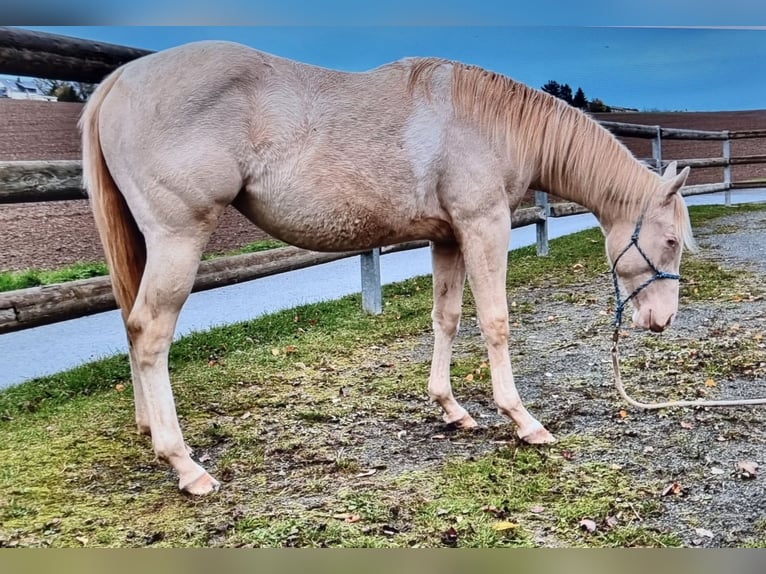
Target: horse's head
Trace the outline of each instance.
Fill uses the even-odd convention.
[[[635,220],[617,220],[612,222],[606,235],[606,250],[621,291],[620,295],[623,301],[631,300],[634,308],[633,321],[638,327],[659,332],[670,326],[677,312],[679,292],[678,276],[683,246],[693,246],[686,207],[679,191],[686,181],[689,171],[688,166],[677,175],[675,161],[669,165],[648,202],[642,215]],[[621,301],[618,295],[618,307]]]

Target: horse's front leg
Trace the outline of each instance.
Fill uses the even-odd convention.
[[[432,313],[434,336],[434,347],[428,387],[429,396],[443,408],[445,422],[461,428],[471,428],[476,426],[476,422],[455,399],[450,383],[450,366],[453,343],[459,328],[461,313],[463,291],[465,280],[465,265],[458,245],[454,243],[439,243],[433,242],[431,246],[433,274],[433,309]]]
[[[536,444],[555,442],[555,438],[524,407],[514,382],[508,348],[509,332],[506,288],[507,252],[510,236],[510,212],[501,207],[464,225],[460,232],[460,241],[469,281],[476,303],[480,327],[487,346],[493,387],[493,397],[500,413],[509,417],[516,423],[518,436],[526,442]]]

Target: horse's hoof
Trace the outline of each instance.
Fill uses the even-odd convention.
[[[541,425],[530,430],[526,434],[518,433],[520,439],[528,444],[533,444],[537,445],[542,444],[551,444],[556,442],[556,438]]]
[[[448,420],[445,414],[444,421],[451,427],[457,429],[463,429],[463,430],[476,428],[478,426],[475,420],[466,412],[462,417],[456,420],[452,421]]]
[[[179,489],[186,494],[194,496],[202,496],[219,491],[220,483],[216,480],[207,472],[202,472],[204,473],[189,483],[183,485],[179,482]]]

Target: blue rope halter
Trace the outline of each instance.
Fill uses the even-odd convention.
[[[615,320],[614,324],[617,329],[622,323],[622,319],[623,313],[628,302],[634,298],[644,289],[656,280],[665,279],[680,280],[681,276],[678,274],[660,271],[641,248],[638,242],[639,235],[644,218],[643,213],[639,218],[629,244],[622,250],[612,265],[611,273],[613,280],[616,298]],[[640,285],[625,299],[621,299],[621,295],[616,268],[620,259],[631,247],[635,247],[653,272],[652,276]]]

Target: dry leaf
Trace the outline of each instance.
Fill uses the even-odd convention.
[[[468,373],[470,374],[466,375],[465,380],[470,382],[474,380],[474,376],[472,373]]]
[[[566,460],[569,461],[573,460],[574,456],[573,452],[569,450],[562,450],[561,453],[562,457]]]
[[[594,533],[596,531],[597,527],[596,523],[590,519],[582,519],[579,523],[580,527],[590,533]]]
[[[361,472],[355,475],[355,478],[360,478],[374,475],[377,471],[376,469],[370,469]]]
[[[121,383],[118,383],[115,387],[116,391],[121,392],[123,392],[125,389],[125,385]]]
[[[541,513],[545,511],[545,507],[541,505],[536,505],[530,508],[530,512],[537,514]]]
[[[252,415],[253,414],[249,411],[246,411],[246,412],[242,414],[240,418],[244,420],[249,419]]]
[[[680,426],[685,429],[691,429],[694,427],[693,423],[686,421],[681,421]]]
[[[493,514],[496,518],[501,519],[507,517],[507,512],[504,510],[497,507],[493,505],[482,506],[483,511]]]
[[[608,516],[606,519],[606,526],[609,528],[614,528],[618,525],[619,521],[617,517],[615,516]]]
[[[355,513],[338,513],[333,515],[333,519],[342,520],[347,523],[356,523],[361,521],[362,519],[360,515]]]
[[[458,540],[458,534],[454,527],[451,527],[442,533],[441,539],[444,544],[452,546],[456,545]]]
[[[726,472],[722,469],[717,467],[712,467],[710,472],[714,475],[722,475]]]
[[[277,348],[272,348],[271,350],[271,354],[274,356],[278,356],[280,354],[280,350]]]
[[[717,383],[712,378],[708,378],[704,383],[706,387],[716,387],[717,385]]]
[[[757,470],[759,465],[755,462],[751,461],[739,461],[737,464],[737,469],[739,473],[742,478],[755,478],[757,475]]]
[[[680,495],[683,491],[683,487],[677,482],[672,482],[664,488],[662,492],[662,496],[666,496],[670,494],[676,495]]]
[[[701,528],[697,528],[696,527],[695,532],[698,536],[710,538],[712,539],[714,537],[714,533],[711,531],[707,529]]]
[[[518,526],[517,524],[512,522],[506,521],[501,521],[493,524],[493,529],[496,531],[502,531],[511,530],[517,528]]]
[[[297,347],[294,345],[288,345],[287,347],[286,345],[284,352],[287,354],[295,353],[297,351]]]
[[[620,418],[623,419],[627,418],[628,416],[628,412],[625,410],[620,410],[619,413]]]

